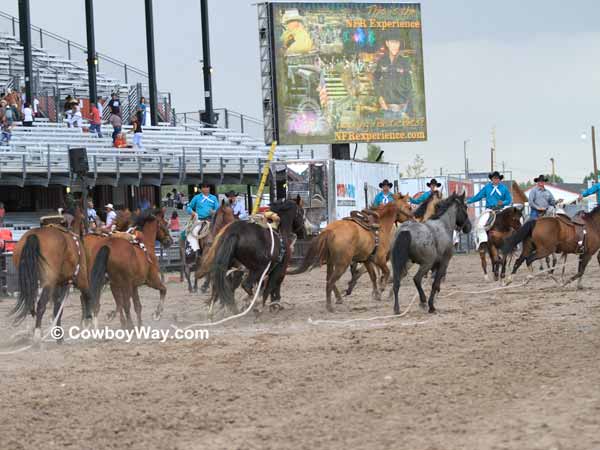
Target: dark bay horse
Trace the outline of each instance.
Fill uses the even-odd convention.
[[[482,267],[486,281],[488,280],[487,265],[486,254],[489,255],[495,280],[504,279],[506,271],[507,255],[503,255],[500,250],[505,240],[521,227],[521,220],[523,216],[522,208],[511,206],[496,213],[495,221],[492,227],[487,231],[488,241],[481,244],[479,249],[479,253]]]
[[[20,322],[29,314],[35,317],[34,342],[39,343],[42,337],[41,324],[47,303],[51,298],[54,304],[54,315],[56,316],[71,284],[78,288],[82,294],[82,317],[87,321],[91,321],[93,317],[94,304],[89,288],[87,262],[80,234],[82,230],[81,223],[83,216],[80,209],[76,207],[72,228],[80,233],[57,226],[50,225],[32,229],[26,232],[16,245],[13,256],[14,263],[18,271],[19,296],[12,312],[15,316],[15,322]],[[62,312],[56,318],[56,325],[60,327]],[[38,300],[38,288],[43,289]]]
[[[380,292],[385,288],[390,274],[387,264],[389,250],[395,223],[406,221],[412,217],[407,196],[396,195],[394,201],[387,204],[378,210],[380,227],[378,244],[374,233],[349,220],[338,220],[328,225],[312,242],[303,260],[298,268],[288,272],[293,275],[303,273],[322,264],[327,264],[326,306],[329,311],[334,311],[331,302],[331,292],[335,295],[337,303],[342,303],[342,297],[335,284],[353,262],[363,263],[370,276],[373,288],[372,294],[373,300],[381,300]],[[382,274],[379,289],[377,282],[377,276],[374,265],[378,267]]]
[[[471,232],[471,224],[468,217],[465,195],[453,194],[438,204],[436,213],[429,221],[422,223],[412,221],[403,223],[398,230],[391,251],[393,274],[394,314],[400,314],[398,294],[401,280],[407,275],[411,263],[419,264],[419,268],[413,279],[419,295],[421,307],[425,307],[427,300],[422,287],[422,279],[431,269],[435,273],[431,292],[428,301],[428,309],[430,313],[435,312],[434,300],[436,295],[440,290],[441,282],[445,275],[454,250],[453,239],[453,232],[458,229],[466,233]]]
[[[548,257],[556,253],[569,254],[579,254],[578,272],[570,278],[566,284],[578,279],[577,287],[581,289],[581,279],[590,260],[600,247],[600,206],[596,206],[590,213],[584,213],[580,216],[585,226],[585,233],[583,252],[579,244],[582,235],[578,234],[576,226],[567,218],[558,216],[554,217],[543,217],[527,222],[511,237],[505,241],[502,251],[505,255],[513,251],[519,243],[523,242],[523,251],[515,262],[511,275],[515,273],[524,261],[531,269],[531,264],[536,260]],[[597,258],[600,264],[600,253]]]
[[[202,263],[198,278],[209,274],[213,289],[213,296],[235,313],[238,311],[235,301],[234,292],[241,278],[237,282],[227,275],[228,271],[239,264],[250,272],[243,283],[247,292],[255,286],[269,263],[272,263],[263,288],[263,307],[269,295],[272,305],[279,304],[281,296],[280,288],[286,274],[286,269],[292,255],[293,233],[299,238],[304,238],[305,216],[300,197],[295,199],[272,203],[269,209],[280,216],[279,228],[271,234],[270,230],[255,223],[244,221],[236,221],[224,227],[218,235]],[[271,254],[272,245],[274,250]]]
[[[160,241],[165,247],[169,247],[172,243],[163,210],[147,210],[135,219],[135,225],[141,236],[140,243],[132,243],[120,237],[110,237],[103,242],[97,252],[91,272],[91,291],[95,305],[99,305],[99,299],[102,288],[106,281],[105,273],[107,274],[120,318],[122,327],[132,328],[133,324],[130,312],[130,300],[132,299],[137,318],[138,327],[142,324],[141,315],[142,307],[138,292],[139,286],[146,285],[160,291],[160,300],[154,315],[155,320],[159,319],[163,309],[167,289],[161,281],[159,263],[154,250],[156,240]]]
[[[179,246],[181,261],[181,270],[185,277],[188,284],[188,290],[190,293],[198,291],[198,279],[196,276],[192,287],[191,276],[192,272],[196,272],[200,267],[199,263],[201,259],[213,242],[217,234],[228,224],[236,220],[231,207],[223,201],[213,217],[211,221],[209,235],[199,241],[199,250],[191,255],[186,255],[186,239],[179,239]],[[210,282],[209,278],[206,278],[204,284],[201,288],[201,292],[206,292],[209,286]]]

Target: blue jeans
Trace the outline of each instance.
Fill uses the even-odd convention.
[[[102,138],[101,125],[102,124],[90,124],[89,129],[90,132],[92,132],[96,133],[99,138]]]
[[[537,211],[539,210],[531,209],[530,214],[530,219],[534,220],[540,217],[540,213]]]
[[[113,145],[115,142],[116,138],[121,132],[122,128],[120,127],[116,127],[113,132],[112,135]]]

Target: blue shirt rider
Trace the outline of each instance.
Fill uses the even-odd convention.
[[[390,191],[390,189],[393,185],[385,178],[378,186],[383,190],[378,193],[375,197],[373,204],[374,207],[377,207],[381,205],[384,205],[390,202],[394,201],[393,195]]]
[[[415,199],[411,197],[409,200],[410,203],[416,205],[422,204],[424,202],[429,199],[433,192],[436,192],[438,188],[442,187],[442,184],[438,182],[434,177],[430,182],[425,185],[431,189],[423,193],[417,198]]]
[[[501,209],[512,204],[512,197],[507,187],[499,182],[505,177],[497,171],[495,171],[488,176],[491,181],[487,184],[474,196],[466,200],[468,204],[474,203],[484,199],[485,199],[486,207],[488,209]]]
[[[214,214],[218,208],[219,203],[217,197],[211,194],[210,193],[210,185],[203,183],[201,186],[201,192],[195,195],[187,207],[187,212],[198,217],[199,220],[209,220]]]
[[[578,198],[578,201],[581,201],[583,198],[591,195],[600,192],[600,182],[599,184],[598,182],[594,184],[589,188],[581,192]]]

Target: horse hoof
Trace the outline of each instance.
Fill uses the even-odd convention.
[[[341,298],[336,300],[336,304],[343,304],[343,300]]]
[[[421,309],[426,310],[427,308],[427,303],[425,302],[420,302],[419,305]]]
[[[395,315],[399,315],[400,313],[400,309],[394,309],[394,313]]]
[[[489,276],[490,275],[486,274],[484,276],[484,281],[488,282],[489,280]]]
[[[271,312],[278,312],[282,310],[283,310],[283,308],[280,303],[273,303],[269,305],[269,308]]]
[[[431,306],[433,307],[429,307],[428,312],[431,314],[433,314],[437,312],[435,308],[436,307]]]
[[[116,316],[116,311],[114,310],[107,313],[106,317],[107,321],[113,321]]]
[[[155,311],[152,316],[154,321],[156,321],[160,320],[161,316],[161,313],[159,311]]]
[[[334,308],[329,304],[327,304],[326,307],[327,311],[331,313],[335,312],[334,311]]]
[[[38,348],[41,346],[42,338],[42,333],[40,328],[36,328],[34,329],[33,342],[33,346],[37,348]]]

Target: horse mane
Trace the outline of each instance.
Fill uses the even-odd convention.
[[[600,212],[600,205],[599,205],[595,207],[589,212],[585,213],[582,214],[583,219],[592,219],[593,217],[594,216]]]
[[[275,212],[279,213],[280,212],[288,211],[294,207],[299,207],[295,200],[287,199],[285,200],[279,200],[271,203],[270,205],[270,209]]]
[[[435,213],[431,216],[430,220],[440,219],[439,218],[446,213],[449,208],[454,202],[458,197],[454,192],[453,194],[446,199],[445,199],[441,201],[436,205],[436,209]]]
[[[139,215],[134,219],[134,225],[141,228],[147,223],[156,220],[156,216],[160,214],[162,210],[158,208],[154,209],[146,209]]]
[[[431,196],[429,196],[425,202],[421,203],[417,209],[415,210],[413,214],[415,218],[423,218],[427,210],[428,205],[432,200],[434,198],[432,194]]]

